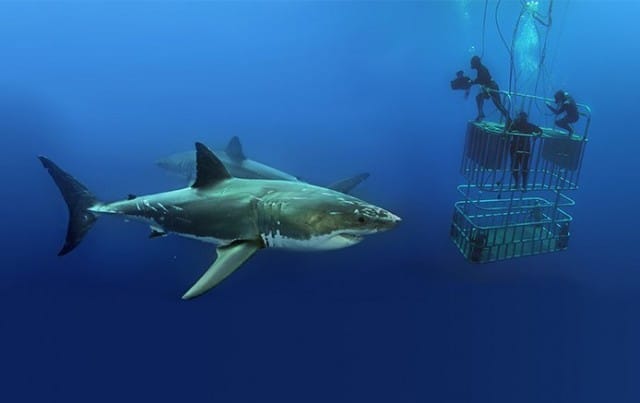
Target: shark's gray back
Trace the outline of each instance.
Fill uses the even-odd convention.
[[[296,177],[287,173],[266,165],[254,160],[246,158],[242,160],[238,160],[230,157],[225,150],[216,150],[215,153],[222,162],[232,176],[239,178],[252,179],[264,179],[277,180],[298,181]],[[184,177],[191,181],[195,177],[196,171],[196,155],[194,151],[187,151],[173,154],[156,162],[158,165],[166,170]]]
[[[247,158],[243,150],[241,142],[237,136],[233,136],[230,140],[225,150],[221,150],[215,151],[217,158],[224,166],[230,175],[237,178],[250,179],[280,180],[297,182],[301,179],[275,168],[251,159]],[[191,184],[196,176],[196,152],[190,151],[186,152],[178,153],[157,161],[157,165],[169,171],[185,177]],[[356,186],[368,177],[369,173],[362,173],[334,183],[328,187],[333,190],[347,194]]]
[[[226,244],[238,239],[251,240],[263,239],[270,246],[266,236],[284,236],[304,242],[315,235],[330,233],[337,220],[343,220],[359,208],[363,214],[378,215],[378,209],[357,198],[325,188],[298,181],[291,181],[230,178],[211,188],[189,188],[143,196],[101,205],[91,210],[97,213],[120,214],[149,224],[165,231],[218,244]]]

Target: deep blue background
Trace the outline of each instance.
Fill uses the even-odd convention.
[[[473,101],[449,90],[448,81],[459,67],[468,71],[469,48],[474,45],[504,88],[509,58],[497,35],[490,1],[484,49],[481,42],[483,2],[119,3],[4,3],[0,4],[0,109],[3,251],[0,278],[0,401],[246,401],[513,402],[637,402],[640,398],[640,345],[637,180],[637,116],[640,58],[637,51],[639,5],[635,2],[563,2],[556,6],[550,38],[545,92],[562,86],[593,108],[593,121],[574,214],[571,247],[567,252],[480,266],[467,265],[447,237],[454,200],[466,121],[476,113]],[[216,256],[211,246],[175,237],[148,241],[145,226],[104,217],[74,253],[58,259],[66,225],[66,207],[36,155],[48,155],[106,200],[178,187],[181,183],[152,165],[153,159],[192,147],[197,139],[221,148],[231,135],[240,135],[248,155],[315,182],[324,183],[367,169],[372,175],[357,194],[404,217],[403,225],[346,250],[308,254],[266,250],[208,295],[186,303],[179,298]],[[498,18],[509,37],[520,5],[511,1],[503,5]]]

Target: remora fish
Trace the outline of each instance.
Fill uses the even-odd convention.
[[[224,150],[215,150],[214,152],[224,165],[232,176],[240,178],[253,179],[269,179],[295,181],[299,181],[299,178],[275,168],[246,157],[239,139],[237,136],[233,136]],[[157,161],[156,164],[160,167],[166,170],[187,178],[190,182],[194,179],[196,171],[196,154],[193,150],[170,155]],[[362,173],[329,185],[328,188],[344,193],[348,193],[356,186],[369,177],[369,173]]]
[[[197,172],[195,182],[188,188],[136,197],[131,195],[125,200],[106,203],[99,201],[86,187],[45,157],[38,157],[54,180],[66,201],[69,211],[69,219],[65,243],[58,255],[65,255],[76,247],[101,214],[119,215],[150,224],[152,230],[151,237],[162,236],[169,233],[213,243],[217,246],[217,258],[200,279],[183,295],[183,299],[189,299],[205,293],[237,269],[259,249],[268,247],[303,250],[325,250],[343,248],[357,244],[364,236],[393,228],[401,219],[388,211],[346,194],[302,182],[275,180],[244,179],[232,177],[214,153],[201,143],[196,143],[196,158]]]

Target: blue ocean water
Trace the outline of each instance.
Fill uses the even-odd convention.
[[[509,57],[495,27],[496,2],[490,0],[483,32],[484,2],[387,2],[13,2],[0,3],[0,105],[3,247],[0,281],[0,401],[123,401],[316,402],[335,401],[418,402],[635,402],[639,400],[640,306],[636,230],[638,225],[636,155],[640,145],[634,132],[640,64],[636,43],[640,7],[634,2],[556,2],[546,63],[546,90],[564,87],[594,110],[573,216],[571,247],[564,252],[479,266],[466,263],[447,236],[455,200],[466,122],[476,114],[474,102],[449,89],[449,80],[479,51],[503,89],[508,81]],[[351,248],[317,254],[264,250],[213,291],[191,302],[179,298],[216,256],[212,246],[176,237],[149,240],[146,226],[102,217],[80,246],[65,258],[56,257],[66,230],[66,205],[36,156],[49,156],[105,200],[178,188],[182,183],[153,165],[154,159],[191,148],[196,140],[221,148],[232,135],[239,135],[249,156],[319,184],[366,170],[372,174],[356,194],[403,217],[400,227],[371,237]],[[502,2],[496,19],[509,39],[521,7],[518,2]]]

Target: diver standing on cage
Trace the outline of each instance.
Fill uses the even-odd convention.
[[[517,116],[513,123],[509,127],[509,132],[521,133],[526,135],[512,134],[510,145],[511,167],[516,189],[520,188],[520,177],[522,180],[522,191],[526,190],[528,179],[530,158],[532,147],[530,134],[535,134],[542,135],[542,128],[529,122],[527,113],[522,110]]]
[[[570,136],[574,131],[570,123],[574,123],[578,120],[579,116],[577,105],[572,96],[567,91],[559,90],[553,95],[556,103],[556,107],[554,107],[548,103],[546,103],[547,107],[556,115],[563,113],[567,113],[563,117],[555,121],[556,125],[568,131]]]
[[[501,113],[505,119],[506,123],[505,127],[509,127],[511,120],[509,115],[500,98],[499,88],[496,82],[492,78],[488,68],[481,63],[480,57],[476,55],[471,58],[470,62],[471,68],[477,70],[477,78],[470,83],[473,84],[477,84],[481,86],[481,90],[476,97],[476,101],[478,110],[476,121],[479,122],[483,120],[485,116],[483,110],[483,105],[485,100],[491,98],[495,106]]]

